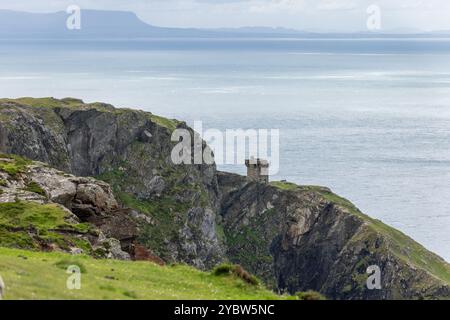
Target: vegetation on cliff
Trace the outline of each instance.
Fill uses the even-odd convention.
[[[40,250],[51,250],[51,245],[56,244],[60,247],[67,250],[71,247],[81,248],[87,252],[92,251],[89,242],[76,236],[79,234],[86,234],[90,229],[89,224],[71,224],[66,221],[67,213],[60,206],[53,204],[49,204],[45,205],[32,202],[17,201],[10,203],[0,203],[0,246],[5,247]]]
[[[185,263],[205,270],[227,261],[240,265],[254,275],[271,288],[292,293],[314,289],[334,299],[397,299],[442,298],[450,295],[449,264],[398,231],[364,215],[352,204],[324,187],[300,186],[287,182],[273,182],[269,184],[250,183],[242,176],[217,172],[214,165],[174,165],[170,160],[172,147],[171,134],[176,127],[188,128],[181,122],[160,117],[139,110],[119,109],[104,103],[84,103],[79,99],[23,98],[19,99],[0,99],[0,151],[17,154],[47,163],[49,168],[39,168],[37,177],[23,178],[31,163],[24,159],[11,157],[0,161],[0,197],[9,203],[4,210],[16,210],[22,203],[26,210],[18,215],[18,224],[28,224],[28,212],[45,210],[27,202],[27,198],[40,202],[48,210],[52,200],[58,200],[82,219],[98,223],[110,219],[109,224],[101,226],[105,232],[117,234],[118,251],[136,244],[167,262]],[[383,290],[371,291],[366,288],[366,268],[376,264],[383,270]],[[52,233],[61,221],[39,221],[28,231],[28,235]],[[230,276],[247,274],[231,264],[215,271]],[[12,196],[10,179],[20,179],[19,195],[24,199],[16,202]],[[62,197],[56,191],[58,184],[68,185],[66,195]],[[94,176],[106,182],[76,177],[69,174],[86,177]],[[56,173],[51,166],[65,172]],[[107,199],[104,203],[95,199]]]
[[[32,161],[19,156],[1,154],[0,159],[0,246],[14,248],[42,251],[59,251],[89,254],[98,257],[105,257],[109,256],[125,260],[129,256],[121,250],[119,240],[112,238],[111,235],[128,236],[119,229],[114,230],[114,223],[106,222],[121,214],[116,202],[108,185],[103,182],[91,178],[77,177],[54,169],[43,163]],[[132,230],[133,225],[127,225],[124,229]],[[116,225],[127,221],[119,219]],[[104,229],[108,237],[100,230]]]
[[[32,159],[42,161],[63,171],[81,176],[93,176],[105,181],[111,185],[118,201],[124,206],[139,212],[136,222],[140,225],[139,242],[167,261],[181,261],[203,268],[210,268],[223,259],[223,247],[215,231],[220,229],[215,222],[218,194],[214,165],[175,165],[170,160],[172,148],[171,133],[177,127],[187,128],[183,122],[165,118],[143,111],[127,109],[117,109],[110,105],[102,103],[88,103],[72,98],[61,99],[47,98],[0,99],[0,125],[6,138],[3,148],[9,153],[20,154]]]
[[[126,261],[94,259],[87,256],[73,256],[55,252],[51,253],[33,252],[21,250],[0,248],[0,273],[6,285],[4,299],[193,299],[232,299],[236,300],[295,299],[295,297],[279,296],[259,285],[250,284],[235,275],[215,275],[209,272],[202,272],[194,268],[184,265],[177,265],[161,266],[147,262],[130,262]],[[66,272],[69,265],[77,265],[82,269],[80,290],[67,290],[66,282],[69,276]]]

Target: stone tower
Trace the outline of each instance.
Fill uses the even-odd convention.
[[[247,180],[250,181],[258,182],[263,183],[268,183],[269,181],[269,164],[267,160],[259,159],[252,158],[250,159],[245,160],[245,164],[247,168]]]

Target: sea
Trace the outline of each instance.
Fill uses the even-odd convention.
[[[87,102],[102,101],[122,107],[136,108],[192,123],[202,121],[204,129],[279,129],[279,171],[270,180],[286,180],[305,185],[323,185],[350,200],[365,213],[402,231],[435,253],[450,262],[450,40],[445,38],[295,39],[288,38],[160,39],[79,40],[0,40],[0,97],[77,97]],[[243,163],[219,165],[219,169],[244,174],[246,169]]]

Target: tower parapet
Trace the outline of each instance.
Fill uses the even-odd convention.
[[[261,159],[256,159],[252,157],[253,158],[247,159],[245,160],[245,164],[247,168],[247,180],[250,181],[264,183],[268,183],[269,181],[269,163],[267,160]]]

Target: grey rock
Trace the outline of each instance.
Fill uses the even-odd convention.
[[[173,145],[170,138],[173,126],[193,131],[184,123],[167,121],[169,126],[154,119],[150,113],[134,110],[116,109],[106,104],[80,104],[76,107],[67,105],[68,101],[52,99],[52,106],[26,105],[17,101],[0,102],[0,152],[17,154],[47,163],[56,168],[78,176],[100,176],[112,184],[114,189],[136,206],[133,211],[118,207],[108,185],[85,178],[73,178],[60,175],[55,181],[45,176],[45,169],[35,181],[41,185],[50,199],[20,192],[25,182],[9,182],[7,187],[1,187],[0,201],[9,201],[18,194],[27,199],[35,197],[34,201],[54,201],[66,206],[82,221],[88,221],[99,227],[106,239],[98,240],[114,250],[107,255],[112,258],[128,259],[123,250],[137,239],[151,252],[167,261],[184,262],[207,270],[225,259],[240,264],[247,270],[256,274],[275,290],[292,293],[310,289],[320,291],[330,298],[341,299],[409,299],[450,297],[449,283],[433,271],[433,265],[438,265],[441,270],[450,270],[448,263],[425,249],[417,250],[420,246],[412,240],[360,213],[354,206],[332,194],[330,189],[301,187],[284,190],[273,186],[247,182],[245,177],[233,174],[217,172],[215,165],[173,165],[170,156]],[[365,289],[365,268],[371,264],[378,264],[383,270],[383,290],[369,291]],[[142,206],[145,213],[138,212]]]
[[[406,236],[364,215],[349,202],[340,199],[327,188],[317,188],[299,187],[294,190],[285,190],[269,185],[250,183],[243,186],[240,182],[242,178],[224,173],[219,173],[219,184],[224,192],[222,196],[222,213],[225,232],[230,240],[227,253],[232,262],[241,264],[246,270],[256,274],[275,289],[279,291],[292,293],[309,290],[319,291],[329,298],[336,299],[399,299],[442,298],[450,296],[450,285],[440,278],[415,262],[415,256],[421,255],[428,265],[437,264],[449,269],[448,264],[441,258],[429,252],[413,250],[419,245]],[[382,290],[369,290],[366,286],[367,277],[366,270],[369,265],[378,265],[382,271]],[[405,248],[407,242],[410,249]]]
[[[163,177],[155,175],[151,180],[150,180],[147,186],[147,187],[151,195],[152,193],[158,196],[162,195],[161,194],[164,190],[166,186],[165,179],[164,181]]]
[[[81,248],[77,248],[73,247],[74,248],[70,248],[70,253],[73,255],[79,255],[83,254],[83,250]]]

